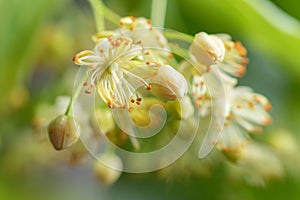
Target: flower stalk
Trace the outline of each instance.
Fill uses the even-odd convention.
[[[167,7],[167,0],[152,0],[151,17],[152,22],[153,26],[160,27],[164,27],[165,20]]]

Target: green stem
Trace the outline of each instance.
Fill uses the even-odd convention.
[[[105,6],[101,0],[89,0],[90,3],[94,13],[96,23],[97,31],[98,32],[104,31],[105,30],[105,26],[104,19],[105,18],[114,24],[119,25],[120,16],[119,16],[111,10]]]
[[[74,102],[77,98],[80,92],[84,82],[85,82],[86,78],[87,77],[83,76],[82,79],[78,85],[75,91],[71,97],[70,101],[66,110],[65,115],[71,115],[72,109],[73,111],[73,106]]]
[[[151,17],[152,24],[157,27],[164,27],[165,20],[166,14],[167,4],[167,0],[152,0]]]
[[[101,32],[101,31],[105,30],[104,17],[104,12],[103,5],[101,0],[89,0],[90,3],[92,7],[96,23],[97,31],[97,32]]]
[[[120,19],[121,17],[115,13],[110,9],[103,4],[102,5],[104,13],[104,17],[109,21],[116,25],[119,25]]]

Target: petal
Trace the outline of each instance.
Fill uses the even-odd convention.
[[[227,121],[227,122],[224,127],[223,132],[218,141],[217,142],[217,147],[222,150],[225,151],[237,151],[243,148],[247,145],[249,140],[249,136],[239,125],[232,121]]]

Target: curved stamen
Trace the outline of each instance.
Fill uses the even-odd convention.
[[[151,89],[151,87],[149,83],[139,76],[138,76],[134,74],[129,71],[122,69],[121,68],[122,73],[123,71],[125,75],[126,73],[126,75],[135,79],[139,82],[145,85],[146,87],[146,89]]]

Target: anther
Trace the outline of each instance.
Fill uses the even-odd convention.
[[[264,107],[266,111],[270,111],[272,107],[270,103],[266,103],[266,105]]]
[[[85,81],[83,85],[83,86],[87,86],[89,84],[88,81]]]
[[[151,90],[152,86],[151,88],[151,85],[147,85],[146,88],[146,90]]]
[[[204,95],[201,95],[196,99],[200,101],[201,100],[204,98]]]
[[[249,101],[248,100],[248,104],[251,109],[254,109],[255,106],[253,102]]]
[[[169,59],[173,59],[174,57],[175,56],[171,53],[170,53],[167,55]]]
[[[112,103],[110,102],[107,103],[108,107],[112,109],[114,107]]]

